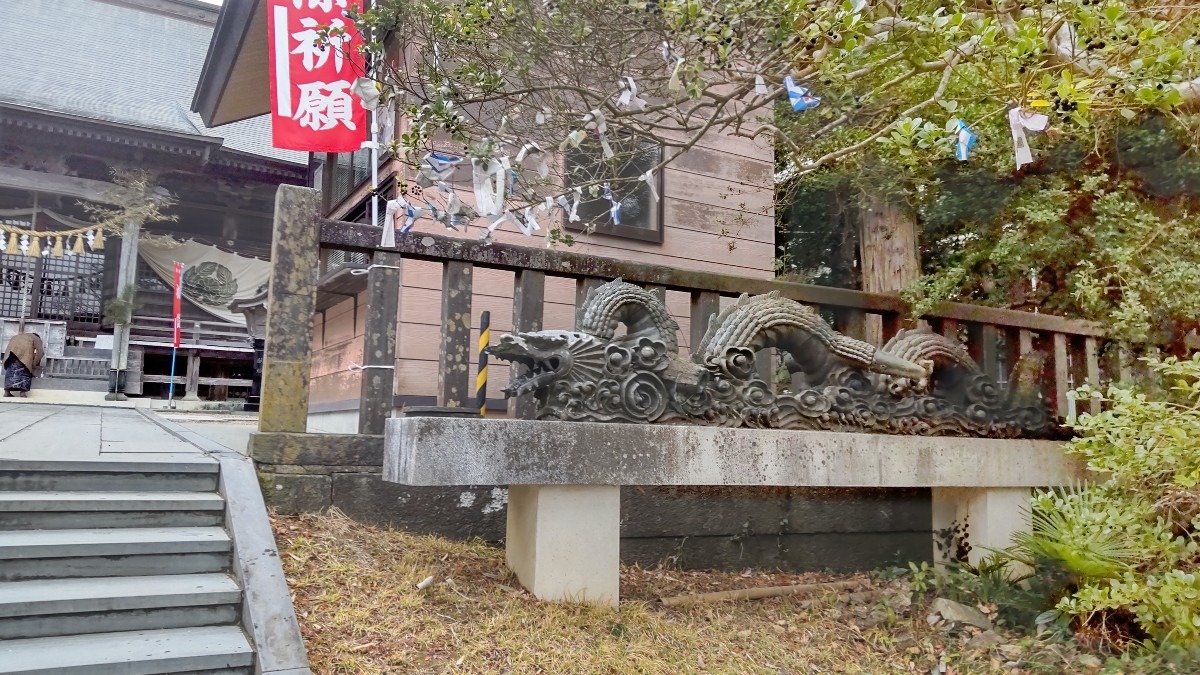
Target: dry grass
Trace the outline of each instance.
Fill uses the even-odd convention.
[[[620,610],[541,602],[522,590],[504,566],[503,552],[483,543],[466,543],[369,527],[337,515],[281,517],[274,520],[279,545],[314,670],[320,673],[694,673],[1033,673],[1026,664],[1017,669],[1024,647],[1012,644],[997,648],[972,650],[964,646],[970,634],[952,638],[928,626],[924,612],[907,612],[907,593],[856,605],[848,595],[810,602],[789,598],[664,607],[655,600],[673,594],[833,580],[830,575],[699,572],[622,568]],[[1051,651],[1038,672],[1082,672],[1065,652],[1059,659]],[[431,575],[435,583],[420,591],[416,585]]]

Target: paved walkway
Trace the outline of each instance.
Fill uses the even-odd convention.
[[[173,461],[193,458],[204,455],[199,448],[177,436],[155,422],[150,413],[134,409],[4,402],[0,401],[0,459],[37,459],[82,461],[95,460]]]

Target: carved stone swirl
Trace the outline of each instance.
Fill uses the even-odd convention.
[[[733,427],[835,430],[927,435],[977,435],[1003,438],[1052,435],[1056,432],[1036,385],[1043,362],[1033,357],[1016,365],[1008,394],[979,368],[959,342],[927,331],[902,331],[881,349],[835,332],[814,310],[774,294],[755,297],[744,296],[712,321],[692,356],[677,353],[677,325],[655,295],[617,279],[593,290],[587,296],[578,331],[542,331],[503,336],[489,353],[524,366],[505,391],[510,395],[534,394],[539,405],[538,418],[582,421],[667,422]],[[798,390],[777,392],[758,375],[757,354],[768,347],[783,352],[788,370],[800,376]],[[615,335],[622,324],[626,335]]]

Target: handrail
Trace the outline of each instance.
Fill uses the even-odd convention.
[[[718,273],[679,269],[650,263],[633,262],[574,252],[482,241],[429,233],[397,234],[397,249],[381,249],[378,245],[380,228],[366,224],[326,220],[320,226],[320,243],[322,247],[354,250],[399,252],[405,258],[440,262],[459,261],[510,271],[531,270],[562,277],[620,278],[632,283],[655,285],[682,291],[706,291],[724,294],[762,294],[774,291],[798,302],[879,313],[908,314],[908,305],[900,297],[846,289],[750,278]],[[958,303],[943,303],[926,317],[991,324],[1005,327],[1095,337],[1105,336],[1103,327],[1093,322],[1056,316]]]
[[[548,277],[574,279],[577,309],[591,290],[618,276],[661,296],[668,290],[688,294],[691,345],[699,344],[713,316],[720,312],[722,296],[774,293],[830,313],[835,330],[881,346],[911,322],[910,307],[899,296],[703,272],[591,255],[428,233],[398,234],[396,249],[380,248],[380,227],[321,218],[316,190],[284,185],[277,192],[273,234],[272,265],[266,331],[276,337],[266,343],[260,431],[300,433],[306,429],[312,345],[308,337],[317,307],[321,249],[369,252],[371,259],[362,290],[364,319],[358,433],[379,435],[392,412],[396,385],[398,314],[401,293],[400,270],[404,259],[437,262],[442,271],[441,313],[436,401],[441,406],[472,407],[474,398],[469,375],[472,338],[473,267],[513,271],[513,332],[542,330]],[[1106,379],[1128,379],[1136,367],[1131,350],[1108,337],[1099,324],[1049,315],[946,302],[922,317],[931,329],[961,343],[984,373],[1003,386],[1006,372],[1013,374],[1019,387],[1039,386],[1053,414],[1069,419],[1077,411],[1068,391],[1086,381],[1099,387]],[[529,394],[509,400],[509,415],[529,419],[536,411]],[[1101,410],[1099,399],[1086,404],[1094,413]]]

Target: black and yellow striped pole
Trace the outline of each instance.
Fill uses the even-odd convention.
[[[478,350],[478,369],[476,381],[476,401],[481,417],[486,415],[486,396],[488,372],[488,355],[486,349],[490,343],[490,311],[483,311],[480,318],[480,333]]]

